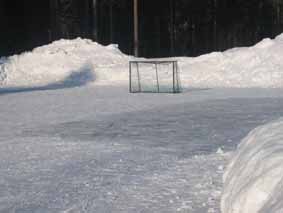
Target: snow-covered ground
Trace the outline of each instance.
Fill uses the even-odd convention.
[[[120,52],[116,45],[103,46],[89,40],[79,38],[74,40],[60,40],[48,45],[36,48],[31,52],[21,54],[6,58],[0,58],[0,86],[9,88],[14,87],[28,87],[35,86],[39,87],[46,86],[50,87],[71,86],[81,86],[94,81],[96,84],[111,85],[124,85],[128,84],[128,60],[134,59]],[[283,34],[278,36],[273,40],[269,39],[265,39],[254,46],[250,47],[235,48],[224,52],[216,52],[194,58],[182,57],[177,58],[181,71],[181,78],[183,86],[187,87],[202,88],[263,88],[282,88],[283,83],[283,74],[282,70],[283,64],[282,56],[283,52]]]
[[[224,169],[240,141],[254,128],[283,116],[283,76],[281,55],[283,43],[282,35],[273,40],[265,40],[254,47],[235,49],[221,53],[214,53],[194,58],[179,58],[182,84],[185,90],[180,94],[128,94],[128,61],[132,58],[123,54],[113,45],[104,47],[88,40],[77,39],[72,41],[61,40],[47,46],[40,47],[29,53],[0,59],[0,159],[0,212],[97,212],[101,213],[168,212],[219,213]]]
[[[160,95],[128,94],[126,87],[89,86],[81,88],[1,94],[0,99],[1,119],[0,124],[1,132],[0,137],[2,146],[0,148],[1,163],[0,168],[0,206],[1,212],[132,212],[219,212],[223,170],[229,154],[216,153],[220,146],[225,152],[233,150],[238,142],[253,128],[283,115],[283,107],[282,90],[237,90],[231,89],[191,90],[178,95]]]
[[[244,212],[255,213],[259,212],[262,213],[279,213],[283,212],[283,207],[282,203],[283,195],[283,169],[282,165],[283,161],[283,119],[279,120],[257,128],[250,133],[243,141],[240,145],[238,150],[232,160],[225,174],[225,183],[222,204],[222,211],[226,213],[246,213]]]

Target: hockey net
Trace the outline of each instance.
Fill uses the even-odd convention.
[[[178,65],[177,61],[173,61],[157,60],[156,61],[150,60],[145,60],[141,61],[129,61],[129,84],[130,92],[133,93],[151,92],[152,93],[181,93],[181,86]]]

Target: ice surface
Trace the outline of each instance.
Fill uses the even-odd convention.
[[[258,126],[283,116],[283,62],[281,58],[283,51],[282,35],[273,40],[266,39],[254,46],[247,48],[237,48],[221,53],[213,53],[194,58],[176,58],[180,63],[182,84],[185,88],[183,94],[128,94],[128,61],[132,58],[121,53],[114,44],[106,47],[85,39],[61,40],[22,54],[0,59],[0,212],[40,212],[97,212],[102,213],[165,212],[219,213],[223,173],[230,155],[244,136],[251,130]],[[279,202],[283,190],[277,190],[272,201],[262,209],[274,208],[280,212],[281,207]],[[227,182],[225,197],[227,206],[231,206],[234,195]],[[237,170],[233,171],[234,176],[238,177]],[[264,135],[268,137],[269,131],[265,130]],[[227,89],[214,89],[225,86]],[[241,87],[246,89],[228,89]],[[242,180],[240,175],[236,182]]]
[[[190,90],[178,95],[138,94],[128,94],[128,87],[89,86],[76,88],[25,92],[3,92],[0,96],[0,140],[1,144],[0,149],[0,212],[124,212],[191,212],[195,213],[212,212],[220,212],[219,207],[224,167],[230,155],[227,151],[233,150],[243,136],[255,127],[283,115],[282,90],[253,89],[235,90],[222,89],[204,90]],[[217,152],[220,146],[224,153]]]

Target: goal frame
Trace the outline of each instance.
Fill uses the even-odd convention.
[[[176,60],[132,60],[134,61],[129,61],[129,92],[132,93],[181,93],[181,86],[179,76],[178,61]],[[155,91],[144,91],[142,90],[140,74],[140,64],[150,64],[154,65],[155,68],[154,68],[153,72],[155,72],[156,82],[156,86],[157,90]],[[160,90],[159,77],[158,69],[158,65],[162,65],[160,64],[172,64],[172,91],[165,91],[165,92]],[[135,64],[138,83],[138,88],[137,90],[133,90],[132,74],[134,69],[133,66]]]

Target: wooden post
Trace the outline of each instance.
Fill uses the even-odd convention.
[[[139,26],[138,11],[138,0],[134,0],[134,53],[135,57],[138,57],[139,55],[139,29],[137,28],[139,28],[138,24]]]

